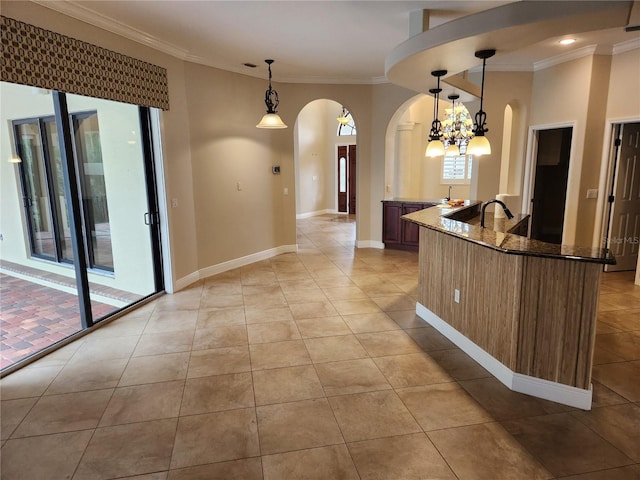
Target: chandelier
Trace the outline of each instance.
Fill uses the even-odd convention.
[[[446,117],[441,121],[445,151],[445,156],[458,156],[462,150],[466,151],[466,147],[469,141],[473,136],[473,121],[467,108],[460,102],[456,102],[460,95],[452,94],[447,97],[452,103],[452,107],[445,109]]]

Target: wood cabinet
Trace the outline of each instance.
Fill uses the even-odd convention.
[[[382,240],[386,248],[391,248],[407,250],[418,250],[419,240],[419,226],[411,222],[405,221],[401,219],[403,215],[427,208],[436,204],[435,202],[415,200],[386,200],[382,202],[383,204],[383,225]]]

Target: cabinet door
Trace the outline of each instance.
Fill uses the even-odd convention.
[[[401,222],[400,217],[402,214],[402,208],[400,203],[389,203],[385,202],[383,205],[383,242],[386,244],[401,243]]]
[[[418,246],[419,242],[419,229],[420,227],[416,224],[405,220],[401,220],[402,242],[405,245]],[[426,208],[423,204],[405,204],[402,209],[402,215],[408,214]]]

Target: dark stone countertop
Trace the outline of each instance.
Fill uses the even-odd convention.
[[[596,249],[584,247],[553,244],[527,238],[509,232],[517,229],[521,222],[527,219],[528,215],[517,215],[513,220],[501,219],[494,219],[493,215],[488,212],[485,216],[485,223],[488,228],[480,227],[480,210],[481,202],[475,201],[465,201],[465,205],[458,207],[451,207],[446,204],[441,204],[402,216],[401,218],[426,228],[439,231],[468,241],[510,254],[562,259],[607,264],[615,264],[615,258],[608,249]]]
[[[382,200],[382,202],[411,203],[427,203],[438,204],[443,203],[443,198],[433,199],[414,198],[402,197],[397,197],[395,198],[391,198]]]

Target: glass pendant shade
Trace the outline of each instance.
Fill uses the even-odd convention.
[[[287,125],[285,124],[277,113],[268,113],[263,116],[261,120],[256,126],[257,128],[272,129],[282,129],[287,128]]]
[[[470,141],[467,147],[467,154],[474,155],[486,155],[491,154],[491,148],[489,140],[483,135],[475,135]]]
[[[459,156],[460,152],[459,148],[455,143],[451,143],[446,149],[445,152],[445,156]]]
[[[444,156],[445,152],[444,143],[440,140],[431,140],[428,144],[426,149],[425,156],[433,158],[433,157]]]

